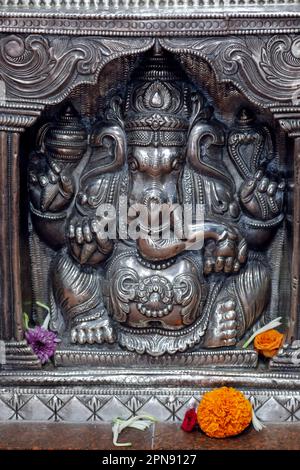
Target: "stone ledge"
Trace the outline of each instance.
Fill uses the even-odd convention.
[[[275,425],[270,424],[258,434],[252,427],[236,438],[220,439],[211,439],[200,432],[186,433],[181,430],[179,424],[173,424],[157,423],[144,433],[131,429],[126,429],[122,434],[120,440],[124,442],[128,441],[133,443],[131,448],[121,447],[117,448],[112,445],[111,424],[91,424],[38,423],[34,424],[22,423],[1,423],[0,428],[0,450],[104,450],[116,450],[121,452],[125,450],[178,450],[182,449],[199,450],[300,450],[300,423]]]

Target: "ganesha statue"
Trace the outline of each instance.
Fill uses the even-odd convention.
[[[283,221],[284,183],[272,169],[275,154],[273,137],[267,126],[255,120],[255,116],[247,109],[241,109],[230,129],[217,119],[210,99],[186,74],[174,57],[156,46],[141,58],[133,71],[126,88],[107,97],[107,107],[99,118],[87,124],[70,103],[63,107],[55,120],[45,124],[39,131],[36,150],[30,156],[29,175],[31,254],[33,265],[42,246],[48,257],[40,277],[45,277],[43,291],[51,310],[51,329],[58,332],[66,343],[82,346],[115,343],[128,350],[153,356],[183,352],[191,348],[234,348],[264,317],[269,307],[272,285],[272,272],[266,250]],[[153,206],[170,208],[168,236],[164,236],[164,223],[163,219],[154,227],[148,223]],[[145,216],[139,227],[142,236],[131,236],[127,229],[129,223],[137,225],[133,207],[143,207]],[[201,225],[191,215],[189,223],[185,224],[186,211],[178,211],[179,207],[189,207],[192,214],[196,206],[201,206],[203,216]],[[43,283],[36,272],[35,291]],[[107,227],[113,228],[114,236],[109,236]],[[189,227],[183,232],[179,230],[183,225]],[[121,214],[126,211],[127,223]]]

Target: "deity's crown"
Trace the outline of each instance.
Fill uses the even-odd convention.
[[[125,127],[129,145],[151,145],[182,146],[186,142],[190,113],[190,96],[188,84],[188,80],[180,66],[173,57],[163,53],[159,46],[155,46],[151,52],[147,54],[134,72],[127,96],[125,112]]]

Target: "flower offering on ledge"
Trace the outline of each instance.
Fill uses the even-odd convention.
[[[197,412],[198,422],[201,429],[206,434],[211,437],[221,438],[238,435],[249,426],[252,420],[252,406],[243,393],[233,388],[223,387],[205,393],[198,407]]]
[[[192,432],[195,428],[197,424],[197,414],[195,408],[193,407],[194,408],[190,408],[186,411],[183,422],[182,421],[181,429],[185,431],[186,432]]]
[[[54,355],[56,348],[57,344],[59,341],[56,334],[54,332],[46,330],[46,329],[40,326],[36,326],[34,329],[30,329],[25,332],[25,336],[28,343],[31,347],[33,351],[40,360],[43,365]]]
[[[278,350],[279,350],[283,343],[284,335],[280,333],[274,329],[269,330],[257,335],[254,340],[254,346],[257,352],[265,357],[270,358],[277,354]]]

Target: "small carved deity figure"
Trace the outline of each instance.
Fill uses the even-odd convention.
[[[123,103],[117,95],[112,99],[104,118],[88,132],[72,106],[67,106],[56,121],[44,126],[39,132],[39,149],[32,155],[29,170],[29,185],[32,223],[34,235],[33,245],[40,243],[51,248],[51,262],[47,268],[48,300],[51,306],[51,327],[73,343],[81,345],[116,341],[129,350],[152,355],[173,354],[195,346],[203,348],[233,347],[264,314],[269,304],[271,289],[271,270],[263,247],[267,246],[283,219],[284,184],[270,177],[267,166],[274,156],[272,137],[266,126],[257,123],[249,111],[242,109],[229,133],[214,116],[214,110],[172,57],[155,47],[142,61],[132,74]],[[149,212],[153,205],[204,207],[203,246],[193,250],[200,228],[192,219],[187,233],[180,237],[176,228],[181,223],[174,210],[169,238],[154,237],[150,227],[146,237],[128,238],[121,236],[122,227],[119,223],[122,200],[126,200],[129,207],[139,204]],[[119,208],[110,218],[116,229],[116,237],[103,237],[103,215],[99,209],[105,205]],[[161,234],[164,228],[162,220],[157,230]]]

